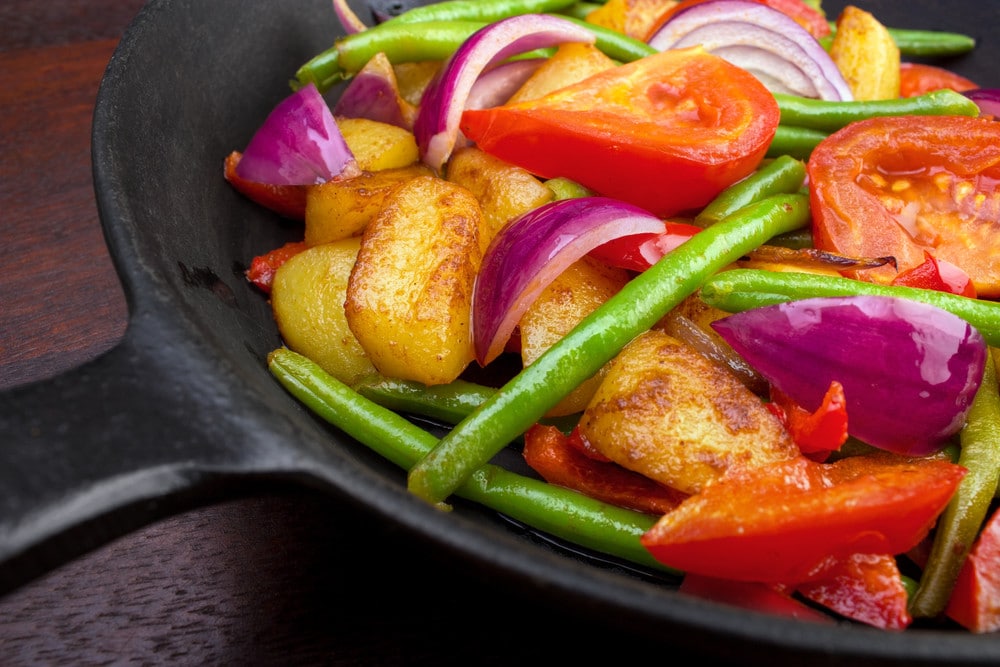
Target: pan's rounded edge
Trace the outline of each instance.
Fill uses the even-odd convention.
[[[166,22],[203,38],[212,34],[214,20],[201,21],[202,13],[245,11],[278,32],[270,46],[281,51],[282,27],[292,9],[329,15],[328,3],[303,0],[295,3],[153,0],[144,8],[111,61],[95,114],[94,145],[95,186],[105,231],[129,301],[130,321],[123,344],[85,370],[93,384],[72,375],[56,382],[74,386],[77,398],[111,386],[115,395],[139,396],[140,384],[156,386],[155,401],[186,396],[168,416],[184,425],[170,434],[166,466],[140,466],[149,472],[150,486],[179,501],[167,509],[154,509],[155,493],[127,504],[131,524],[235,490],[223,481],[237,475],[255,481],[281,480],[342,494],[354,505],[406,528],[419,541],[471,566],[484,568],[531,594],[635,633],[750,664],[800,664],[803,659],[824,664],[993,664],[1000,660],[1000,644],[989,638],[935,631],[893,634],[855,626],[818,626],[751,613],[684,596],[671,589],[547,544],[483,511],[456,503],[456,511],[446,515],[409,497],[397,471],[320,422],[286,396],[268,376],[262,359],[269,346],[278,344],[264,301],[248,288],[232,268],[233,259],[264,250],[296,233],[210,183],[185,212],[225,201],[226,220],[195,219],[177,240],[167,231],[147,229],[163,211],[158,201],[139,196],[157,183],[169,189],[173,173],[147,161],[129,176],[128,143],[135,149],[141,137],[171,165],[190,146],[158,147],[157,141],[180,129],[193,131],[202,126],[179,112],[161,131],[149,124],[128,128],[138,102],[168,104],[171,87],[189,75],[220,98],[208,100],[203,89],[192,93],[192,100],[204,103],[205,123],[226,128],[204,146],[206,156],[176,183],[221,181],[221,159],[269,107],[265,99],[275,95],[274,76],[253,91],[228,97],[212,77],[241,77],[242,66],[225,58],[242,52],[232,45],[259,33],[242,21],[233,21],[220,59],[205,58],[200,69],[177,62],[156,62],[155,52],[179,36],[162,32]],[[164,76],[136,97],[126,94],[126,78],[165,71]],[[162,430],[166,417],[152,409],[140,411],[150,439]],[[295,62],[315,47],[319,33],[313,27],[312,37],[283,56],[282,63]],[[247,233],[222,234],[217,227],[240,225],[238,218],[249,221]],[[112,423],[130,419],[111,409],[98,415]],[[222,446],[213,456],[201,451],[209,440]],[[197,246],[201,242],[223,250],[219,255]],[[179,110],[193,101],[177,100]],[[165,208],[176,215],[178,202]],[[228,457],[238,449],[237,463]],[[121,483],[138,480],[117,476]]]

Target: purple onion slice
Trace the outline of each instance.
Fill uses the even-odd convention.
[[[783,12],[750,0],[708,0],[678,12],[662,25],[648,40],[649,45],[659,50],[699,46],[752,73],[771,91],[826,100],[844,101],[854,99],[850,88],[836,65],[822,46],[805,28]]]
[[[476,358],[483,366],[499,355],[523,314],[540,293],[568,266],[581,258],[595,247],[614,239],[635,234],[663,233],[665,228],[663,221],[641,208],[613,199],[601,197],[582,197],[551,202],[516,218],[503,227],[488,247],[475,283],[473,296],[472,327]]]
[[[832,380],[840,381],[845,390],[849,434],[875,447],[905,455],[926,455],[940,449],[962,426],[982,378],[988,350],[981,334],[963,319],[929,304],[894,297],[868,296],[810,298],[745,311],[714,321],[711,326],[767,380],[807,409],[816,410]]]
[[[990,116],[995,120],[1000,120],[1000,88],[979,88],[963,92],[963,94],[973,100],[979,108],[981,116]]]
[[[358,165],[335,121],[333,114],[314,84],[310,83],[281,101],[271,112],[249,142],[237,167],[237,173],[241,178],[262,183],[278,185],[312,185],[359,173]]]
[[[350,80],[333,109],[334,117],[364,118],[394,125],[408,130],[412,130],[417,110],[401,96],[393,67],[385,53],[378,53]]]
[[[446,62],[425,91],[415,123],[414,132],[423,162],[436,170],[440,170],[450,155],[458,140],[460,119],[474,84],[483,72],[511,57],[532,50],[570,42],[595,43],[596,37],[591,31],[568,20],[556,16],[540,14],[525,14],[504,19],[486,26],[467,39]]]

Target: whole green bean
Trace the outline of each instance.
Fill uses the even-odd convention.
[[[706,227],[719,221],[741,208],[771,195],[793,193],[801,188],[805,180],[806,170],[803,162],[787,155],[781,155],[761,167],[751,175],[727,188],[695,216],[693,223],[699,226]]]
[[[555,12],[566,9],[575,4],[575,0],[445,0],[430,4],[416,6],[390,19],[384,23],[411,23],[435,21],[460,21],[493,22],[516,15],[534,13]]]
[[[788,126],[793,126],[828,132],[833,132],[852,122],[874,117],[917,115],[951,115],[978,116],[980,111],[977,105],[965,95],[949,89],[940,89],[915,97],[864,101],[830,101],[807,98],[780,93],[773,94],[780,108],[780,124]]]
[[[598,501],[574,491],[510,472],[494,465],[485,465],[473,471],[457,491],[457,495],[491,508],[535,528],[583,547],[669,573],[678,574],[654,559],[638,540],[656,521],[655,516],[624,509]],[[401,416],[368,400],[331,376],[308,358],[282,347],[269,354],[268,369],[290,393],[316,414],[401,468],[408,469],[438,443],[436,437]]]
[[[798,299],[823,296],[876,295],[902,297],[930,304],[946,310],[963,319],[980,331],[989,345],[1000,346],[1000,302],[976,299],[939,291],[871,283],[842,277],[798,272],[778,272],[756,269],[734,269],[718,273],[707,280],[700,290],[700,298],[710,305],[728,312],[736,312]]]
[[[958,463],[968,470],[949,503],[937,522],[931,552],[920,578],[918,590],[910,600],[909,609],[915,617],[932,617],[940,615],[946,607],[960,570],[989,512],[1000,474],[1000,395],[994,363],[988,359],[981,384],[968,414],[967,421],[960,434],[960,452]]]
[[[621,290],[580,322],[577,326],[522,371],[445,436],[434,449],[411,469],[407,487],[416,495],[433,504],[441,503],[463,483],[475,469],[489,461],[497,452],[520,435],[581,382],[592,376],[633,338],[649,328],[682,300],[696,291],[706,278],[775,235],[804,226],[809,220],[808,198],[801,194],[775,195],[744,208],[722,221],[701,231],[633,279]]]
[[[948,57],[966,54],[975,48],[976,42],[974,38],[968,35],[943,31],[904,29],[887,27],[887,31],[894,41],[902,56],[909,57]],[[820,41],[827,50],[836,32],[836,23],[831,21],[831,34]]]
[[[585,19],[593,11],[601,7],[605,3],[591,2],[585,2],[581,1],[574,3],[565,9],[559,10],[556,13],[580,19]]]
[[[620,62],[631,62],[656,53],[655,49],[642,41],[626,35],[618,31],[598,25],[589,23],[583,20],[567,16],[562,16],[566,19],[590,30],[596,37],[595,45],[607,56]]]
[[[766,157],[775,158],[785,155],[801,160],[807,160],[816,146],[827,137],[829,133],[814,129],[780,124],[776,129],[774,138],[768,149]]]
[[[397,412],[403,412],[425,416],[450,424],[457,423],[490,397],[497,389],[459,379],[447,384],[430,386],[417,382],[385,377],[377,373],[363,378],[352,385],[352,389],[373,402]]]

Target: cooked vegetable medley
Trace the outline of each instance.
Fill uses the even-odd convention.
[[[801,0],[490,0],[438,2],[391,17],[358,17],[343,0],[333,1],[344,35],[294,73],[292,88],[252,138],[225,159],[225,179],[244,196],[303,226],[301,239],[253,258],[247,277],[269,297],[284,345],[268,358],[274,377],[318,414],[407,471],[412,495],[447,511],[452,496],[475,501],[574,544],[667,573],[685,593],[814,621],[853,622],[882,628],[955,627],[978,633],[1000,631],[1000,513],[996,512],[1000,452],[1000,91],[925,61],[975,48],[966,35],[895,29],[859,5],[827,17],[819,3]],[[498,468],[491,459],[508,446],[522,453],[531,476]],[[410,418],[431,418],[451,427],[440,440]]]

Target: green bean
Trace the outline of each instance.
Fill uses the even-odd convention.
[[[942,31],[887,28],[890,35],[899,49],[901,56],[910,57],[946,57],[962,55],[972,51],[976,45],[975,39],[969,35]],[[825,49],[829,49],[830,44],[836,32],[836,24],[831,21],[831,34],[820,40]]]
[[[405,22],[396,23],[388,21],[371,28],[345,36],[337,40],[330,48],[315,56],[298,69],[292,87],[298,89],[312,82],[322,92],[354,75],[377,53],[383,52],[392,63],[412,62],[447,59],[472,34],[487,24],[481,22],[461,21],[437,21],[420,23],[419,29]]]
[[[779,93],[774,94],[781,112],[780,121],[782,125],[794,126],[829,132],[835,131],[852,122],[873,117],[916,115],[951,115],[978,116],[980,111],[977,105],[965,95],[949,89],[940,89],[915,97],[864,101],[830,101],[807,98]]]
[[[593,11],[601,7],[605,3],[589,2],[576,2],[566,8],[557,11],[558,14],[580,19],[585,19]]]
[[[780,124],[776,129],[774,138],[768,149],[766,157],[775,158],[785,155],[801,160],[807,160],[816,146],[827,137],[829,133],[813,129]]]
[[[435,448],[410,470],[408,487],[414,494],[433,504],[441,503],[462,484],[472,472],[521,434],[575,387],[595,373],[637,335],[648,329],[668,311],[697,289],[706,278],[775,235],[804,226],[809,220],[808,198],[801,194],[772,196],[742,209],[724,220],[701,231],[630,282],[522,371],[445,436]]]
[[[556,177],[551,179],[546,180],[545,183],[553,192],[556,200],[569,199],[590,196],[594,194],[590,189],[570,179],[563,177]]]
[[[403,412],[425,416],[450,424],[456,424],[495,393],[496,389],[459,379],[447,384],[430,386],[417,382],[395,379],[376,374],[362,378],[351,387],[367,399],[396,412]]]
[[[620,62],[631,62],[656,53],[655,49],[644,42],[626,35],[618,31],[564,15],[563,17],[593,32],[596,37],[596,45],[603,53],[611,58]]]
[[[728,187],[693,218],[694,224],[705,227],[717,222],[745,206],[771,195],[797,192],[803,185],[806,174],[805,166],[802,162],[787,155],[782,155],[767,163],[750,176]]]
[[[390,19],[384,23],[411,23],[435,21],[472,21],[489,23],[520,14],[552,12],[564,10],[575,4],[575,0],[446,0],[441,2],[416,6]]]
[[[960,435],[960,453],[958,463],[969,470],[937,522],[931,552],[921,577],[916,595],[910,599],[909,608],[915,617],[934,617],[944,612],[960,570],[989,512],[1000,474],[1000,394],[994,362],[988,357],[982,381]]]
[[[457,495],[491,508],[516,520],[583,547],[672,574],[678,573],[656,561],[638,540],[657,521],[655,516],[624,509],[595,500],[577,492],[505,470],[497,466],[487,464],[473,471],[457,490]],[[283,347],[270,353],[268,361],[269,370],[288,391],[316,414],[404,470],[408,469],[437,444],[437,438],[401,416],[368,400],[331,376],[307,358]]]
[[[933,290],[877,284],[835,276],[796,272],[778,272],[756,269],[735,269],[721,272],[707,280],[700,290],[700,298],[710,305],[728,312],[736,312],[793,300],[822,296],[875,295],[903,297],[937,306],[963,319],[980,331],[989,345],[1000,346],[1000,302],[981,300]]]

